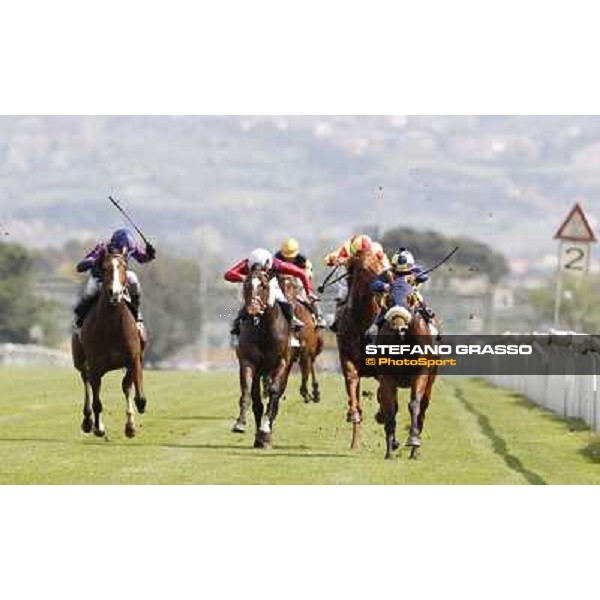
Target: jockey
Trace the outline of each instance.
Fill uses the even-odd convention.
[[[369,236],[362,234],[358,235],[355,235],[347,240],[337,249],[327,255],[324,260],[325,264],[331,267],[339,265],[347,266],[351,259],[361,253],[372,249],[373,242]]]
[[[312,263],[304,255],[300,253],[300,246],[297,240],[293,238],[289,238],[283,242],[279,251],[275,254],[275,258],[283,262],[294,265],[304,270],[309,280],[312,281],[313,269]],[[309,301],[306,294],[302,293],[298,298],[311,312],[314,315],[317,328],[324,328],[326,323],[319,306],[316,300]]]
[[[433,312],[427,306],[418,288],[430,279],[422,266],[416,264],[412,253],[403,247],[391,259],[392,280],[390,284],[388,274],[384,272],[373,280],[371,284],[371,290],[376,293],[384,293],[389,292],[391,301],[389,309],[397,307],[403,310],[396,310],[388,314],[394,317],[400,316],[407,326],[412,316],[412,312],[417,308],[424,308],[424,316],[429,322],[433,316]],[[387,315],[383,311],[377,321],[378,326],[382,325]]]
[[[102,275],[100,269],[101,262],[107,253],[113,251],[123,253],[127,261],[131,257],[141,264],[150,262],[156,258],[156,250],[150,243],[146,243],[145,249],[141,249],[136,243],[133,233],[128,229],[123,228],[115,231],[108,242],[100,242],[95,247],[85,258],[78,263],[76,268],[79,273],[90,271],[90,275],[86,284],[83,295],[74,310],[76,316],[75,325],[76,331],[80,330],[86,315],[100,292]],[[132,271],[127,269],[127,284],[131,302],[131,308],[141,333],[143,330],[143,319],[140,307],[141,288],[137,275]]]
[[[389,273],[393,270],[389,259],[384,250],[382,245],[378,242],[372,242],[371,250],[375,256],[381,263],[383,267],[383,272]]]
[[[284,295],[274,275],[279,274],[296,277],[301,280],[308,298],[313,302],[316,298],[313,291],[312,284],[305,271],[293,264],[282,261],[276,258],[267,250],[260,248],[253,251],[248,258],[239,261],[224,274],[224,280],[235,283],[242,282],[249,273],[257,266],[264,270],[270,278],[270,282],[275,298],[280,305],[285,317],[294,329],[302,328],[304,323],[295,317],[293,308]],[[241,322],[246,314],[243,306],[232,324],[231,335],[239,336]]]
[[[324,259],[325,265],[330,267],[341,266],[348,268],[352,259],[363,252],[372,251],[374,243],[368,235],[362,234],[352,236],[347,240],[337,249],[329,253]],[[339,310],[346,302],[349,290],[349,283],[348,278],[344,277],[337,284],[336,298],[335,296],[336,306],[334,320],[330,328],[332,332],[337,332],[337,323],[339,315]]]

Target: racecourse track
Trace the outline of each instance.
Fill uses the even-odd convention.
[[[69,370],[0,369],[0,483],[7,484],[374,484],[600,484],[600,440],[579,421],[565,421],[533,405],[517,395],[474,380],[444,378],[437,382],[424,433],[421,458],[410,462],[404,450],[396,460],[384,461],[384,440],[382,428],[374,422],[375,400],[366,400],[362,450],[350,452],[350,427],[345,422],[346,404],[341,375],[322,375],[322,403],[307,405],[301,403],[296,376],[291,382],[276,425],[273,450],[254,450],[252,428],[244,435],[234,435],[229,431],[237,411],[238,390],[237,377],[230,373],[210,374],[147,372],[148,412],[136,418],[140,427],[137,438],[128,441],[123,434],[125,406],[120,392],[118,374],[109,375],[103,385],[107,441],[81,433],[81,386],[76,372]],[[398,429],[403,433],[407,422],[404,394]],[[366,382],[367,389],[374,389],[373,382]]]

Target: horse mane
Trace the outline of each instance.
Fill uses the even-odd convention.
[[[382,262],[370,251],[366,251],[354,257],[351,261],[348,269],[349,277],[351,281],[351,286],[349,292],[349,299],[352,299],[356,294],[363,295],[368,291],[372,280],[383,272],[384,268]]]

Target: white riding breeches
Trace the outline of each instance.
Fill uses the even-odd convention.
[[[288,302],[280,286],[277,278],[273,277],[269,282],[269,286],[270,290],[269,293],[269,305],[273,306],[276,301],[286,303]]]
[[[335,300],[339,303],[345,302],[348,296],[348,285],[347,280],[348,279],[344,278],[336,284],[336,293]]]

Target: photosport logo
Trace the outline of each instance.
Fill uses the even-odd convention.
[[[442,374],[475,376],[494,375],[582,375],[597,373],[600,348],[600,336],[577,335],[577,352],[573,352],[573,340],[557,340],[548,335],[444,335],[441,340],[432,342],[431,338],[413,338],[397,335],[386,335],[372,339],[364,338],[362,348],[362,364],[381,373],[392,372],[406,373],[435,368]]]

